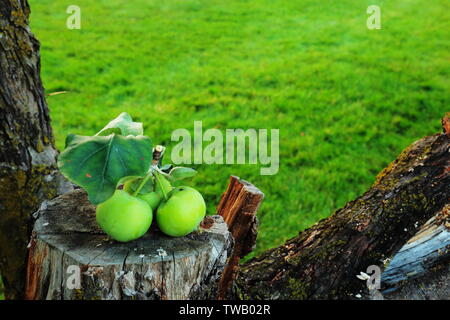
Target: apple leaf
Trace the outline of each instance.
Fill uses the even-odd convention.
[[[169,177],[172,181],[175,181],[184,179],[192,177],[196,175],[197,173],[197,171],[191,168],[183,167],[175,167],[170,170]]]
[[[169,173],[170,171],[173,167],[173,165],[171,164],[166,164],[162,166],[161,165],[160,170],[166,173]]]
[[[138,122],[133,122],[131,117],[127,112],[123,112],[116,118],[111,121],[101,130],[95,136],[105,136],[113,133],[120,134],[125,136],[129,135],[138,136],[143,135],[143,127],[142,123]]]
[[[98,204],[105,201],[113,195],[118,184],[124,177],[135,176],[144,176],[148,171],[150,167],[152,158],[152,145],[151,141],[148,137],[140,136],[125,136],[114,134],[106,136],[89,136],[69,135],[66,140],[66,148],[60,155],[58,159],[58,165],[61,171],[69,180],[85,189],[89,196],[89,200],[94,204]]]

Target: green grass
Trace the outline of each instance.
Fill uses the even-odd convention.
[[[280,172],[274,176],[261,176],[256,165],[213,166],[196,166],[200,173],[191,183],[205,195],[211,214],[227,184],[229,175],[234,174],[253,182],[267,195],[258,215],[261,221],[257,252],[277,245],[330,214],[370,186],[376,174],[411,142],[440,130],[440,118],[448,109],[450,98],[449,34],[450,26],[450,3],[446,0],[357,1],[229,0],[195,0],[75,1],[82,8],[82,30],[66,30],[66,9],[73,1],[30,0],[32,29],[42,44],[42,77],[47,93],[65,90],[70,93],[48,97],[57,145],[62,148],[67,133],[93,134],[112,118],[124,110],[145,124],[146,133],[157,143],[169,145],[171,132],[177,128],[192,129],[194,120],[203,120],[203,128],[280,128]],[[366,29],[367,5],[378,4],[382,11],[382,30]]]
[[[4,300],[4,289],[2,279],[0,275],[0,300]]]

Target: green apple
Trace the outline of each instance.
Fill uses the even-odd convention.
[[[153,216],[151,207],[143,200],[132,196],[128,193],[122,190],[116,190],[113,196],[104,202],[98,205],[96,211],[96,220],[100,227],[110,236],[114,239],[121,242],[126,242],[137,239],[146,233],[151,224]]]
[[[155,175],[159,175],[158,176],[154,178],[157,179],[156,184],[155,191],[144,194],[141,194],[137,196],[139,198],[147,202],[154,212],[154,210],[156,210],[164,196],[165,195],[169,194],[170,192],[173,188],[169,181],[162,175],[161,174],[156,172]]]
[[[170,236],[177,237],[186,235],[197,229],[200,223],[204,217],[206,212],[206,204],[201,194],[196,190],[190,187],[184,186],[175,188],[170,195],[170,198],[166,201],[163,200],[157,210],[156,219],[159,227],[162,232]]]
[[[162,196],[160,193],[156,192],[149,192],[151,193],[141,194],[137,196],[138,198],[143,200],[151,207],[153,211],[155,211],[160,203]]]

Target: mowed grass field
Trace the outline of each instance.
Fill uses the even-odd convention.
[[[42,76],[46,92],[69,91],[65,94],[47,97],[58,148],[63,149],[65,136],[69,133],[92,135],[124,110],[145,124],[145,132],[156,143],[171,146],[170,133],[179,127],[192,131],[194,120],[202,120],[204,129],[263,128],[280,130],[280,170],[275,176],[260,176],[258,165],[195,165],[200,174],[189,183],[205,195],[209,213],[213,213],[231,173],[252,182],[267,195],[259,213],[261,225],[256,253],[279,244],[331,213],[366,190],[373,183],[375,175],[413,141],[440,130],[440,117],[449,110],[450,92],[450,2],[443,0],[358,1],[354,0],[330,1],[256,0],[202,1],[198,0],[72,1],[30,0],[32,29],[41,43]],[[66,29],[67,7],[73,3],[81,8],[81,30]],[[380,5],[382,30],[367,30],[367,7],[373,4]]]

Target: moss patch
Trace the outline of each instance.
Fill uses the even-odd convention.
[[[294,278],[290,278],[288,281],[288,286],[290,290],[291,296],[294,299],[303,300],[307,298],[308,297],[308,293],[309,285],[299,280]]]

